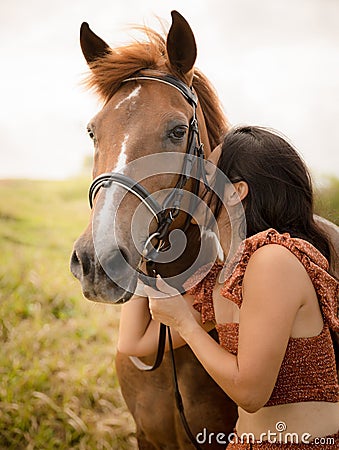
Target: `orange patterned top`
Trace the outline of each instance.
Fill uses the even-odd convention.
[[[304,240],[290,237],[289,233],[279,234],[275,229],[270,229],[246,239],[243,243],[234,259],[235,263],[232,272],[225,282],[221,292],[224,297],[232,301],[241,309],[242,301],[242,284],[246,268],[250,257],[256,250],[265,245],[272,244],[282,245],[291,251],[304,266],[315,288],[321,308],[324,322],[323,332],[316,336],[301,338],[290,338],[274,389],[269,400],[265,406],[307,401],[322,401],[335,402],[339,401],[339,389],[333,345],[330,330],[339,331],[339,320],[337,316],[339,284],[328,272],[328,263],[324,256],[312,245]],[[223,266],[217,262],[205,278],[188,292],[195,296],[194,307],[201,312],[202,322],[215,321],[213,302],[213,290],[218,274]],[[224,348],[234,354],[237,354],[239,325],[234,322],[224,324],[216,324],[220,343]]]

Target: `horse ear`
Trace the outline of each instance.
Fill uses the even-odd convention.
[[[99,58],[104,56],[105,54],[109,53],[110,47],[98,36],[90,29],[89,24],[85,22],[81,24],[80,33],[80,41],[82,52],[88,64]]]
[[[186,74],[193,68],[197,55],[196,42],[192,31],[188,23],[181,14],[176,11],[171,11],[172,20],[172,24],[167,37],[167,52],[172,68],[181,73]]]

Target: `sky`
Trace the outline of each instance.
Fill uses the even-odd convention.
[[[198,49],[197,65],[214,84],[231,125],[252,124],[271,127],[285,134],[297,147],[316,179],[322,179],[325,174],[339,176],[339,2],[335,0],[167,0],[52,0],[1,0],[0,7],[1,76],[0,93],[1,104],[0,115],[1,144],[0,149],[0,178],[28,178],[61,179],[78,174],[86,156],[92,154],[92,144],[86,133],[86,124],[100,109],[101,105],[92,93],[86,91],[81,83],[88,70],[79,46],[79,30],[82,22],[87,21],[95,32],[113,47],[129,42],[132,36],[128,26],[132,24],[146,24],[160,31],[157,15],[170,25],[170,11],[175,8],[188,20],[195,35]]]

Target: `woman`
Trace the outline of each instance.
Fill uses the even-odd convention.
[[[212,152],[212,159],[232,183],[234,191],[225,187],[224,204],[232,207],[242,202],[246,218],[247,236],[236,258],[237,263],[223,285],[218,284],[217,278],[222,265],[216,263],[205,278],[183,296],[159,278],[156,285],[162,294],[145,285],[146,297],[138,297],[123,306],[119,342],[119,351],[139,356],[145,356],[156,351],[159,321],[171,327],[175,346],[188,344],[207,371],[238,406],[239,418],[236,427],[237,437],[229,444],[230,448],[270,449],[275,448],[339,448],[339,389],[330,329],[339,331],[339,321],[337,317],[338,283],[328,272],[330,254],[329,242],[314,221],[312,188],[308,172],[296,151],[281,137],[265,129],[256,127],[242,127],[229,131],[221,147]],[[220,243],[226,255],[229,249],[230,221],[227,211],[220,202],[210,199],[210,206],[214,208],[220,233]],[[215,326],[219,334],[220,346],[206,332]],[[247,445],[246,434],[250,434],[252,443]]]

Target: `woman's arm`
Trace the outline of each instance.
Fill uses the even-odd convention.
[[[240,313],[238,356],[228,352],[213,340],[190,316],[181,295],[174,296],[174,290],[166,285],[160,280],[157,287],[173,296],[168,299],[149,299],[153,316],[176,329],[191,348],[202,364],[212,377],[221,387],[240,407],[249,412],[255,412],[267,402],[273,390],[286,349],[296,315],[302,304],[302,290],[300,286],[300,276],[305,276],[305,270],[299,261],[284,247],[277,245],[268,245],[260,249],[250,258],[243,282],[243,301]],[[145,288],[149,296],[155,293],[149,288]]]
[[[152,319],[149,308],[149,302],[148,298],[135,295],[127,302],[122,306],[121,313],[119,330],[118,349],[121,352],[133,356],[146,356],[156,353],[158,346],[158,342],[160,322]],[[188,310],[196,322],[200,324],[200,315],[192,306],[194,298],[190,295],[186,295],[185,300]],[[172,329],[171,332],[174,348],[186,345],[185,341],[175,329]],[[203,326],[208,331],[215,326],[209,322]],[[168,350],[168,343],[166,339],[166,345],[165,350]]]

